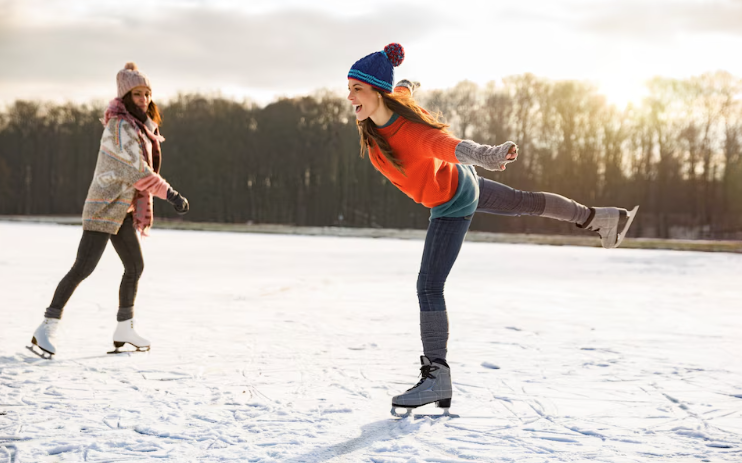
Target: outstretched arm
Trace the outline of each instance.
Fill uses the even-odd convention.
[[[415,80],[414,82],[406,79],[401,79],[396,85],[394,90],[395,92],[402,91],[406,88],[409,92],[411,97],[415,91],[419,88],[421,84]]]
[[[505,170],[507,164],[516,160],[518,153],[517,146],[514,142],[508,141],[498,146],[482,145],[470,140],[462,140],[456,147],[455,154],[458,161],[462,164],[471,164],[479,166],[492,171],[501,171]]]
[[[450,142],[455,138],[443,132],[423,137],[422,144],[429,146],[423,151],[430,153],[433,157],[447,161],[480,166],[488,170],[501,171],[505,170],[506,164],[516,160],[518,155],[517,146],[514,142],[509,141],[497,146],[481,145],[470,140],[462,140],[456,146],[453,160],[450,151],[445,147],[450,146]],[[394,92],[409,92],[411,97],[420,86],[419,82],[402,79],[395,86]]]

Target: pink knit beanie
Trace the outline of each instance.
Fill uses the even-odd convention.
[[[116,77],[118,93],[116,97],[121,98],[134,88],[140,86],[144,86],[152,90],[150,82],[147,76],[138,69],[135,63],[131,62],[127,62],[122,70],[119,71]]]

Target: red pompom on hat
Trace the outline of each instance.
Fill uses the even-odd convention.
[[[384,51],[393,67],[399,66],[403,61],[405,56],[404,49],[400,44],[396,43],[391,43],[384,48]]]

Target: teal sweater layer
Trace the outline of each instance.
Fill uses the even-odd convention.
[[[457,164],[458,174],[458,184],[457,189],[453,197],[448,201],[431,209],[431,219],[442,217],[465,217],[474,214],[477,208],[479,199],[479,187],[478,176],[475,170],[474,166]]]

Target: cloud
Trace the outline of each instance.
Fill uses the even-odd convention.
[[[729,49],[742,43],[742,0],[709,1],[699,0],[523,0],[517,3],[474,0],[451,2],[416,0],[381,0],[363,3],[332,0],[311,3],[298,0],[129,0],[0,0],[0,102],[20,98],[89,100],[93,98],[107,99],[115,89],[115,75],[126,61],[135,61],[152,79],[156,99],[171,96],[177,91],[222,92],[227,96],[248,97],[265,103],[278,95],[299,95],[324,87],[343,88],[346,73],[354,61],[394,41],[404,44],[411,56],[399,71],[425,81],[426,88],[449,86],[466,79],[482,82],[513,73],[531,72],[554,78],[617,79],[642,78],[657,74],[679,76],[722,68],[738,74],[741,65],[728,57]]]
[[[698,2],[650,3],[633,1],[625,2],[611,3],[607,8],[595,9],[592,14],[579,23],[582,27],[591,32],[641,39],[646,38],[660,39],[664,37],[672,37],[678,34],[708,33],[727,34],[742,37],[742,1]]]
[[[257,14],[226,8],[170,4],[161,5],[153,11],[134,8],[112,10],[112,3],[91,12],[92,5],[80,14],[61,14],[58,20],[35,20],[14,1],[0,2],[0,80],[5,83],[52,82],[56,85],[82,85],[111,80],[126,61],[136,61],[155,83],[165,81],[179,88],[217,88],[227,85],[264,89],[317,88],[335,80],[343,81],[352,63],[366,54],[382,49],[388,42],[412,43],[422,40],[452,22],[440,14],[415,8],[412,4],[398,4],[389,15],[389,8],[361,15],[335,15],[317,10],[275,10]]]
[[[586,32],[596,37],[617,38],[637,41],[658,42],[672,41],[680,34],[686,35],[704,33],[725,34],[742,38],[742,0],[724,0],[711,2],[694,0],[677,1],[611,0],[607,2],[595,2],[563,4],[561,10],[541,11],[516,9],[510,11],[513,16],[522,20],[538,22],[555,22],[579,32]]]

